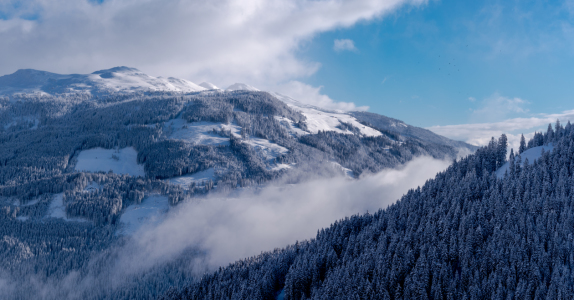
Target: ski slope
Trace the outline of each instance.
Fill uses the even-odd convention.
[[[214,168],[209,168],[209,169],[191,174],[187,174],[182,176],[175,177],[168,179],[168,183],[179,185],[186,190],[192,182],[198,184],[209,181],[215,181],[216,177],[215,176],[215,172]]]
[[[159,91],[178,92],[196,92],[208,90],[206,88],[184,79],[175,78],[171,77],[167,78],[150,76],[136,69],[122,66],[98,71],[88,74],[71,74],[65,75],[30,69],[21,69],[12,74],[6,75],[0,77],[0,95],[7,95],[23,93],[32,94],[48,94],[50,95],[72,93],[83,93],[97,95],[103,95],[113,93],[125,93]]]

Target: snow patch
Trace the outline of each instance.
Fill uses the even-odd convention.
[[[189,123],[182,119],[172,119],[174,120],[167,121],[164,126],[164,131],[168,133],[168,137],[171,139],[181,140],[192,144],[205,145],[229,145],[230,138],[213,133],[213,129],[218,131],[222,130],[231,132],[238,135],[240,132],[240,127],[233,124],[227,124],[207,122],[195,122]]]
[[[84,189],[83,191],[88,192],[97,192],[101,187],[101,185],[95,182],[90,182]]]
[[[530,165],[537,159],[541,157],[542,149],[545,152],[552,151],[554,147],[551,142],[547,145],[541,146],[531,148],[525,151],[521,154],[515,157],[515,163],[523,164],[527,157]],[[509,170],[509,162],[507,162],[499,168],[496,172],[496,176],[499,178],[503,178],[505,173]]]
[[[179,185],[183,188],[187,189],[191,183],[196,183],[196,184],[204,182],[211,180],[211,181],[215,181],[215,172],[214,168],[209,168],[209,169],[191,174],[187,174],[182,176],[175,177],[168,179],[168,183]]]
[[[290,165],[286,164],[276,164],[274,167],[270,168],[270,170],[275,171],[279,171],[284,169],[288,169],[293,168]]]
[[[336,162],[331,162],[336,169],[340,169],[343,173],[345,177],[349,179],[353,179],[355,178],[354,173],[352,170],[344,167],[338,163]]]
[[[65,209],[65,205],[63,199],[63,193],[58,193],[60,194],[55,194],[53,199],[49,206],[47,216],[45,217],[58,218],[62,219],[66,221],[85,222],[90,222],[86,219],[82,218],[68,218],[66,215]]]
[[[125,209],[125,211],[120,218],[121,227],[118,232],[118,234],[125,235],[131,235],[138,231],[142,227],[146,225],[152,226],[158,224],[162,221],[165,214],[169,209],[168,197],[157,195],[155,196],[150,196],[146,198],[139,204],[135,205],[131,205]]]
[[[268,140],[259,138],[252,137],[244,142],[250,145],[254,150],[258,154],[265,160],[272,160],[280,155],[288,153],[288,149],[277,144],[273,143]]]
[[[144,167],[143,165],[137,164],[137,152],[132,146],[120,149],[109,149],[97,148],[81,151],[77,159],[77,163],[75,167],[77,171],[97,172],[101,171],[106,172],[110,170],[117,174],[128,174],[132,176],[145,176]]]
[[[305,104],[286,96],[276,93],[270,93],[274,96],[296,110],[300,111],[306,118],[305,122],[307,126],[307,130],[312,133],[316,133],[319,131],[333,131],[346,134],[353,134],[352,132],[338,128],[342,122],[351,124],[359,129],[361,134],[367,136],[378,136],[383,135],[378,130],[364,125],[358,122],[358,120],[350,115],[341,111],[331,111],[319,108],[311,105]]]
[[[274,116],[275,119],[288,131],[290,135],[294,137],[309,134],[308,132],[304,131],[295,125],[295,123],[290,119],[280,116]]]

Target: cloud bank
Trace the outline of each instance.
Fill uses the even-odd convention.
[[[0,55],[6,58],[0,66],[0,74],[9,74],[21,68],[41,69],[61,73],[85,73],[120,65],[136,67],[154,76],[170,76],[186,78],[196,82],[208,81],[224,86],[237,82],[246,82],[264,88],[268,85],[310,75],[319,67],[318,63],[298,58],[297,53],[301,43],[313,38],[316,34],[338,28],[349,27],[359,21],[381,17],[406,4],[420,4],[425,0],[352,0],[348,1],[330,0],[280,0],[276,1],[254,0],[222,0],[204,1],[148,0],[139,1],[127,0],[84,1],[74,0],[31,0],[27,1],[3,1],[0,6]]]
[[[564,125],[569,121],[574,123],[574,110],[569,110],[561,113],[553,114],[542,114],[527,118],[513,118],[497,122],[488,123],[468,124],[440,126],[435,126],[426,128],[436,133],[455,140],[460,140],[477,146],[486,145],[492,137],[498,138],[503,133],[507,134],[510,147],[516,151],[518,148],[521,134],[523,134],[527,140],[533,136],[535,131],[546,131],[548,124],[553,124],[558,120]]]
[[[206,264],[211,269],[241,259],[293,243],[297,240],[312,239],[320,228],[328,227],[334,221],[357,213],[374,212],[393,203],[410,189],[424,184],[426,180],[433,177],[439,172],[447,168],[450,162],[420,156],[398,169],[383,171],[377,174],[365,176],[358,180],[350,180],[343,177],[325,179],[321,178],[297,185],[276,185],[268,187],[259,192],[246,191],[235,197],[225,198],[211,197],[205,200],[187,203],[177,207],[162,224],[134,235],[134,247],[140,249],[124,259],[119,265],[121,269],[131,269],[142,266],[141,261],[161,262],[175,257],[185,249],[191,247],[197,247],[207,253]]]

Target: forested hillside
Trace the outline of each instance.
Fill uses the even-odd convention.
[[[145,274],[130,274],[112,282],[114,261],[136,231],[180,203],[200,198],[211,193],[226,192],[239,188],[261,187],[278,179],[289,178],[289,183],[301,182],[312,176],[337,176],[341,174],[357,178],[362,174],[397,167],[420,155],[453,160],[461,150],[472,151],[474,146],[451,144],[402,135],[397,132],[376,129],[361,123],[350,115],[288,105],[267,92],[207,90],[192,83],[148,77],[137,70],[123,67],[100,71],[87,75],[61,75],[31,70],[24,70],[0,78],[0,149],[0,294],[15,299],[45,298],[114,299],[153,298],[164,293],[171,284],[184,285],[194,280],[196,270],[184,266],[186,261],[204,255],[193,249],[186,250],[180,257],[147,270]],[[117,92],[114,84],[129,82]]]
[[[511,152],[509,171],[500,179],[494,173],[506,160],[506,136],[502,136],[474,154],[454,162],[449,168],[421,187],[410,191],[394,204],[373,214],[357,215],[335,222],[328,228],[319,230],[316,238],[236,262],[211,274],[207,274],[198,282],[185,286],[174,286],[163,299],[570,299],[574,297],[574,274],[571,269],[574,264],[574,127],[569,123],[563,128],[558,122],[554,128],[549,127],[545,134],[539,133],[530,141],[521,145],[520,153],[530,148],[552,143],[554,150],[543,152],[538,160],[517,164]]]

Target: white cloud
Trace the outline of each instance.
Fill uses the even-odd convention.
[[[369,20],[389,13],[404,4],[420,4],[424,0],[353,0],[349,1],[329,0],[280,0],[276,1],[254,0],[179,1],[175,0],[107,0],[100,4],[88,1],[68,0],[25,0],[25,11],[15,12],[9,15],[20,16],[30,11],[38,13],[37,19],[32,21],[16,18],[0,21],[0,56],[7,58],[0,65],[0,74],[7,74],[21,68],[33,68],[62,73],[85,73],[100,69],[123,65],[136,67],[151,75],[180,77],[199,82],[206,80],[224,86],[236,82],[244,82],[265,88],[269,85],[310,75],[317,70],[319,64],[297,58],[297,51],[301,43],[322,32],[350,26],[361,20]]]
[[[342,177],[332,178],[320,178],[296,185],[281,185],[269,186],[258,192],[247,191],[234,198],[221,198],[211,197],[202,201],[187,203],[180,206],[159,226],[141,232],[135,236],[135,246],[138,250],[129,252],[129,257],[122,258],[122,263],[117,266],[122,269],[138,269],[142,267],[142,260],[155,263],[171,259],[189,247],[197,247],[208,254],[207,265],[212,268],[279,247],[283,247],[296,241],[314,237],[318,229],[327,227],[334,221],[357,213],[374,212],[393,203],[410,189],[424,184],[426,180],[433,177],[439,172],[447,168],[450,162],[438,160],[427,157],[418,157],[397,170],[386,170],[377,174],[365,176],[358,180],[350,180]]]
[[[496,93],[491,96],[483,100],[479,109],[473,111],[471,115],[471,122],[493,122],[502,120],[513,114],[527,113],[529,111],[525,107],[529,102],[519,98],[510,98],[502,96]],[[469,98],[470,102],[475,102],[475,98]]]
[[[349,51],[355,52],[359,50],[354,46],[354,41],[349,39],[335,39],[333,48],[336,52]]]
[[[352,102],[336,102],[328,96],[321,93],[321,87],[314,87],[298,81],[291,81],[284,84],[274,87],[273,90],[279,93],[290,97],[300,102],[332,110],[353,111],[365,111],[370,108],[367,106],[362,106],[358,107]]]
[[[541,114],[533,117],[525,118],[515,118],[504,120],[499,122],[455,125],[439,126],[435,126],[426,128],[436,133],[455,140],[460,140],[477,146],[486,145],[492,137],[498,138],[503,133],[507,134],[509,141],[509,146],[518,150],[520,135],[523,134],[527,140],[532,137],[535,131],[546,131],[548,124],[554,124],[558,119],[564,125],[569,121],[574,123],[574,109],[556,114]]]

